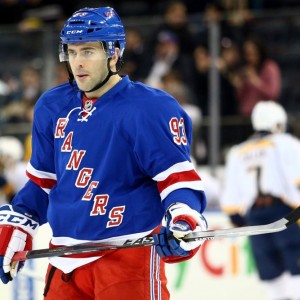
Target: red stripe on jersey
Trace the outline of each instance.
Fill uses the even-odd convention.
[[[47,178],[39,178],[33,175],[27,171],[26,172],[27,176],[35,183],[42,188],[49,189],[51,189],[57,182],[56,180]]]
[[[186,171],[170,174],[166,179],[162,181],[157,183],[158,189],[160,193],[165,189],[170,186],[177,183],[182,182],[198,181],[201,180],[201,179],[195,170],[188,170],[190,171]]]

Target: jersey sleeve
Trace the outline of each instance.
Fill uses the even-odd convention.
[[[48,198],[48,194],[45,192],[38,186],[33,182],[30,179],[23,188],[16,194],[11,203],[16,211],[20,213],[28,215],[38,222],[41,225],[47,223],[47,218]]]
[[[27,174],[30,179],[39,186],[48,194],[50,190],[56,183],[57,179],[55,171],[54,158],[54,150],[53,123],[51,115],[47,110],[47,106],[44,104],[42,104],[42,98],[41,101],[37,103],[34,114],[34,118],[32,130],[32,151],[31,158],[28,164],[27,170]]]
[[[282,174],[282,179],[286,188],[286,193],[284,196],[286,202],[290,205],[294,207],[299,206],[300,192],[300,141],[296,138],[289,134],[280,134],[275,138],[278,154],[278,158],[279,170]]]
[[[32,152],[30,160],[27,167],[26,173],[30,180],[28,182],[15,196],[11,203],[17,211],[31,215],[42,224],[47,223],[48,194],[51,188],[56,183],[56,179],[53,156],[53,141],[51,129],[52,120],[46,110],[46,106],[43,102],[43,95],[37,103],[35,109],[32,130]]]
[[[156,97],[150,105],[144,104],[143,110],[138,108],[130,118],[129,126],[127,127],[128,133],[133,144],[134,153],[139,164],[144,173],[155,181],[163,203],[166,209],[171,204],[175,202],[183,202],[195,209],[202,212],[205,208],[206,204],[206,200],[204,194],[202,181],[190,159],[190,150],[192,127],[191,119],[189,117],[175,100],[163,95],[160,97]]]

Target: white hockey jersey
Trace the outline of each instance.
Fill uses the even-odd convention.
[[[268,194],[280,198],[288,205],[294,207],[300,205],[300,140],[287,133],[277,133],[279,134],[255,135],[247,141],[233,147],[229,151],[226,163],[224,182],[224,192],[221,198],[221,207],[225,212],[234,214],[235,213],[245,214],[249,208],[253,205],[259,193]]]

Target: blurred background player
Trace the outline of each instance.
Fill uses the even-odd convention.
[[[60,60],[66,63],[69,75],[69,81],[45,92],[35,105],[32,129],[32,154],[27,168],[28,182],[14,197],[12,204],[0,207],[0,276],[3,283],[11,281],[11,260],[15,252],[32,248],[32,239],[40,225],[49,222],[53,235],[50,244],[52,248],[90,242],[122,244],[125,239],[137,239],[154,234],[155,247],[144,247],[50,258],[44,293],[45,300],[56,299],[114,300],[125,299],[170,299],[164,268],[164,262],[173,263],[189,259],[196,254],[203,241],[185,242],[181,238],[188,233],[206,230],[207,225],[202,213],[207,205],[201,179],[195,169],[190,157],[192,130],[191,119],[175,98],[165,92],[130,80],[128,76],[121,77],[118,73],[122,66],[122,58],[125,47],[125,31],[119,16],[112,7],[99,8],[84,8],[74,13],[66,22],[61,32]]]
[[[224,211],[228,213],[233,223],[238,226],[247,225],[261,225],[271,223],[285,216],[300,204],[300,141],[290,134],[285,132],[287,124],[287,114],[281,105],[273,101],[261,101],[255,105],[251,117],[253,128],[255,132],[248,140],[232,148],[229,153],[227,159],[225,177],[225,189],[221,201]],[[269,300],[300,299],[300,232],[299,225],[295,224],[286,230],[278,233],[250,237],[253,252],[259,276],[264,287]]]
[[[4,188],[7,202],[9,203],[15,194],[25,185],[29,178],[26,175],[26,163],[23,159],[24,148],[22,142],[17,138],[13,136],[2,136],[0,139],[0,173],[2,177],[6,183],[3,188]]]

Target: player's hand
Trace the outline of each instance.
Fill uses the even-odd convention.
[[[192,257],[198,250],[204,241],[195,241],[187,242],[182,239],[184,236],[192,232],[207,230],[207,224],[206,220],[202,215],[185,204],[178,203],[171,206],[168,210],[164,218],[160,232],[161,233],[153,235],[156,250],[160,257],[166,262],[170,263],[183,261]]]
[[[0,277],[2,282],[6,284],[13,279],[22,268],[24,266],[24,262],[12,263],[12,258],[17,251],[28,250],[32,250],[32,237],[36,232],[38,228],[38,223],[34,220],[24,215],[13,210],[12,206],[8,205],[4,205],[0,207]]]

